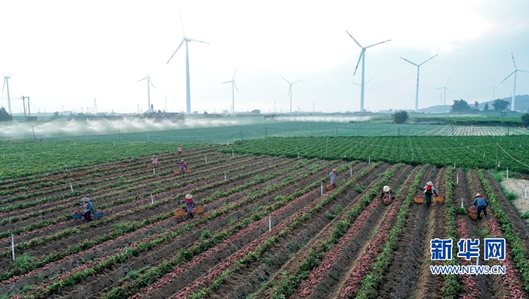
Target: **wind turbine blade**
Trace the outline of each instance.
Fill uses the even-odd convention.
[[[452,94],[453,94],[450,89],[446,88],[446,90],[450,92]]]
[[[353,82],[353,84],[358,85],[356,86],[361,86],[361,85]]]
[[[230,83],[233,81],[227,81],[225,82],[221,82],[221,84]]]
[[[237,72],[238,68],[237,67],[232,78],[233,81]]]
[[[517,67],[515,63],[515,59],[513,54],[511,51],[511,57],[512,55],[513,64],[516,71]]]
[[[186,39],[183,39],[175,51],[167,62],[166,64],[168,64],[173,57],[176,53],[181,47],[183,44],[185,40]]]
[[[439,55],[437,54],[433,56],[426,60],[420,64],[419,65],[419,66],[423,64],[436,57],[437,56]]]
[[[445,88],[448,84],[448,82],[450,78],[449,76],[445,85]]]
[[[138,82],[142,81],[148,78],[149,77],[146,77],[142,79],[137,81]]]
[[[447,88],[445,87],[438,87],[440,88],[436,88],[433,90],[443,89]]]
[[[233,81],[233,85],[237,91],[238,93],[239,91],[237,87]]]
[[[362,51],[360,55],[356,66],[354,71],[353,76],[355,75],[358,68],[360,62],[363,56],[365,51],[364,50],[363,48]]]
[[[299,80],[293,83],[292,84],[292,85],[301,81],[303,80]]]
[[[282,77],[289,85],[291,83],[286,79],[283,77]]]
[[[6,79],[4,78],[3,86],[2,90],[2,94],[3,93],[6,82]]]
[[[211,43],[199,40],[188,38],[186,38],[187,41],[191,41],[203,43],[208,44],[209,44]]]
[[[155,87],[151,81],[149,80],[150,85],[154,88],[155,88]]]
[[[517,70],[521,72],[529,73],[529,71],[521,70]]]
[[[346,29],[346,32],[355,42],[360,48],[363,48],[359,42],[355,39],[354,38]]]
[[[501,83],[502,83],[507,79],[513,74],[517,71],[516,70],[514,71],[508,75],[505,79],[500,82]]]
[[[392,40],[384,40],[386,41],[379,42],[366,47],[364,48],[366,49],[377,45],[391,41]]]
[[[183,23],[182,18],[180,13],[181,28],[182,28],[183,36],[185,39],[185,35]]]
[[[402,57],[399,57],[402,59],[416,66],[418,66],[418,65]]]
[[[373,79],[370,79],[366,82],[365,82],[364,86],[365,85],[371,81]]]

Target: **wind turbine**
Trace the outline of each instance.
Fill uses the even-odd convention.
[[[446,82],[444,87],[442,87],[436,88],[436,90],[440,89],[444,89],[444,101],[443,105],[446,105],[446,93],[447,89],[451,94],[453,94],[447,87],[447,86],[449,79],[449,77]]]
[[[371,45],[366,47],[362,47],[362,45],[352,37],[352,36],[346,29],[346,32],[355,42],[362,50],[361,51],[353,76],[356,74],[357,69],[361,59],[362,61],[362,69],[361,90],[361,100],[360,111],[365,111],[364,108],[364,88],[365,62],[365,55],[366,49],[383,43],[391,41],[392,40],[388,40],[377,43]]]
[[[188,114],[191,113],[190,94],[190,86],[189,65],[188,43],[193,41],[208,44],[210,44],[207,42],[189,38],[185,36],[185,34],[182,19],[180,15],[180,17],[183,35],[183,38],[181,42],[175,51],[170,58],[167,63],[168,64],[173,57],[183,44],[185,41],[186,57],[186,110]]]
[[[236,73],[238,69],[237,67],[236,69],[233,76],[231,81],[222,82],[221,84],[230,83],[232,83],[232,113],[234,113],[234,89],[235,89],[239,92],[237,87],[236,87],[234,78],[235,78]]]
[[[496,85],[495,87],[496,78],[494,81],[494,85],[488,88],[487,89],[487,90],[491,89],[493,90],[492,95],[492,99],[494,102],[495,94]],[[501,90],[500,88],[497,89]]]
[[[4,78],[2,93],[3,93],[4,87],[8,86],[7,87],[7,91],[8,105],[8,110],[9,114],[12,114],[11,110],[10,99],[9,86],[8,81],[10,78],[10,77],[12,74],[7,75],[3,74]]]
[[[283,77],[282,78],[290,85],[289,90],[287,96],[289,95],[290,97],[290,113],[292,113],[292,85],[301,81],[302,80],[299,80],[295,82],[291,83]]]
[[[512,52],[511,53],[513,63],[515,70],[510,74],[502,81],[499,83],[502,83],[507,79],[513,74],[514,74],[514,85],[513,89],[512,98],[511,110],[514,111],[515,111],[515,93],[516,89],[517,73],[518,71],[523,72],[529,73],[529,71],[528,71],[517,69],[517,65],[516,67],[514,56]]]
[[[402,57],[399,57],[402,59],[416,66],[417,66],[417,76],[416,93],[415,112],[419,111],[418,110],[418,104],[419,86],[419,78],[420,66],[437,56],[439,55],[437,54],[419,64],[416,64]]]
[[[142,79],[137,81],[138,82],[145,80],[147,80],[148,94],[148,107],[147,111],[151,111],[152,112],[151,104],[150,99],[150,85],[152,85],[154,89],[155,88],[150,79],[152,78],[148,75],[146,77]]]

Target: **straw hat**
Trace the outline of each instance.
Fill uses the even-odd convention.
[[[477,197],[481,197],[482,195],[478,193],[474,196]]]
[[[388,186],[384,186],[383,189],[384,192],[389,192],[390,191],[390,187]]]
[[[82,203],[85,203],[89,201],[88,197],[83,197],[82,201],[84,202]]]
[[[194,197],[190,194],[187,194],[185,197],[185,199],[191,199]]]
[[[184,158],[183,160],[182,158],[180,162],[184,162]]]
[[[427,181],[427,185],[432,186],[433,186],[433,184],[430,180],[428,183]]]
[[[336,169],[333,169],[332,172],[336,172]]]

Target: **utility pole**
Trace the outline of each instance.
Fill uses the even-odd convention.
[[[27,97],[28,101],[28,117],[30,117],[31,116],[30,111],[30,97],[29,96]]]
[[[96,98],[94,98],[94,114],[97,114],[97,109]]]
[[[23,101],[24,115],[24,117],[26,117],[26,113],[25,98],[27,97],[23,96],[21,97]],[[29,102],[29,97],[28,100]]]

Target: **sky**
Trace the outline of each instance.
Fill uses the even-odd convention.
[[[365,57],[365,82],[364,108],[371,111],[415,108],[417,67],[405,61],[400,56],[418,64],[437,54],[437,56],[420,67],[419,109],[440,104],[444,100],[442,87],[447,83],[446,104],[452,104],[454,99],[463,99],[470,103],[488,101],[496,98],[511,97],[514,75],[501,83],[514,69],[511,52],[515,55],[517,68],[529,71],[529,0],[432,1],[419,0],[385,1],[230,1],[120,1],[70,1],[0,0],[0,72],[11,77],[9,84],[12,112],[23,112],[21,96],[30,96],[31,112],[94,111],[94,98],[97,103],[97,111],[133,113],[147,110],[147,80],[136,82],[149,75],[154,88],[150,87],[150,98],[155,110],[186,111],[185,46],[168,61],[182,40],[181,15],[186,37],[210,43],[189,42],[191,111],[214,113],[231,110],[232,89],[230,84],[220,84],[231,80],[236,69],[235,111],[289,112],[289,86],[282,77],[291,82],[302,80],[292,86],[292,111],[344,112],[360,110],[360,94],[361,68],[353,75],[361,50],[346,30],[364,47],[386,40],[392,41],[367,49]],[[518,74],[516,94],[529,94],[529,72]],[[0,106],[8,107],[5,87],[0,96]]]

